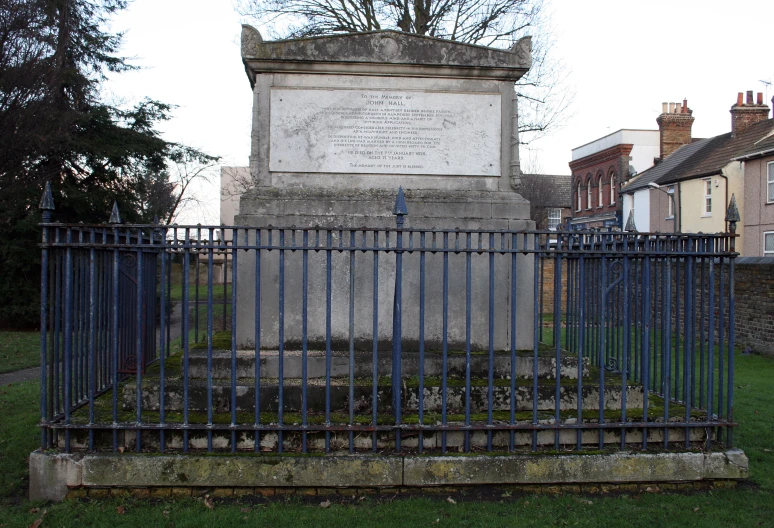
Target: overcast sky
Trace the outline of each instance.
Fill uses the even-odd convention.
[[[711,137],[730,131],[730,109],[739,91],[761,91],[769,104],[774,92],[760,81],[774,81],[771,38],[774,21],[774,2],[762,0],[737,4],[729,1],[650,0],[552,0],[551,5],[556,54],[569,68],[569,84],[575,93],[566,127],[530,146],[532,153],[522,152],[529,166],[545,173],[568,174],[571,149],[622,128],[655,129],[662,102],[677,102],[687,97],[695,119],[693,137]],[[128,9],[113,20],[113,31],[126,31],[123,53],[144,69],[113,77],[104,89],[114,102],[132,103],[148,97],[177,105],[173,119],[159,127],[166,139],[194,146],[223,157],[228,165],[248,164],[252,93],[239,54],[240,19],[230,0],[133,0]],[[196,190],[210,206],[188,210],[179,221],[217,223],[219,203],[217,182]]]

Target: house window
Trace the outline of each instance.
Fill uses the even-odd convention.
[[[767,165],[767,202],[770,203],[774,202],[774,162],[769,162]]]
[[[557,230],[557,229],[561,222],[561,209],[557,208],[553,208],[548,210],[548,229],[553,231]]]
[[[592,182],[590,178],[587,181],[587,209],[591,209],[592,207]]]
[[[598,180],[598,206],[601,208],[604,202],[603,199],[603,182],[602,175],[599,175]]]
[[[610,176],[610,205],[614,205],[615,203],[615,173],[611,173]]]
[[[703,180],[705,192],[704,193],[704,199],[703,216],[711,216],[712,210],[712,182],[710,178]]]
[[[764,248],[763,253],[764,256],[774,256],[774,232],[763,232],[763,244]]]
[[[675,187],[670,185],[667,189],[667,193],[670,195],[667,200],[668,204],[668,213],[667,218],[673,218],[675,214],[674,207],[674,197]]]
[[[577,206],[576,211],[581,211],[582,206],[581,199],[581,186],[580,182],[578,182],[577,187],[577,194],[576,192],[577,198]]]

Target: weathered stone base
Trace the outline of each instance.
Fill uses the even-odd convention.
[[[104,454],[49,454],[37,451],[30,455],[30,500],[62,500],[69,496],[106,496],[109,490],[146,497],[190,496],[197,493],[221,490],[216,496],[240,494],[273,495],[279,492],[318,494],[323,490],[348,489],[381,490],[393,492],[430,487],[488,486],[520,486],[531,492],[533,487],[571,487],[567,491],[603,491],[605,486],[663,485],[745,479],[748,475],[748,459],[740,449],[722,452],[634,453],[550,455],[412,456],[229,456]]]

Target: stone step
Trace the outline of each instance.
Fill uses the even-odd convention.
[[[212,353],[212,378],[231,379],[232,356],[230,351],[217,350]],[[284,378],[302,378],[303,359],[301,350],[284,350],[283,355]],[[308,350],[307,355],[307,375],[309,379],[324,378],[326,374],[326,354],[324,350]],[[260,355],[261,378],[278,378],[280,358],[277,350],[261,350]],[[240,350],[236,352],[237,378],[251,378],[255,376],[255,352],[251,350]],[[196,350],[189,352],[189,378],[207,378],[207,355],[205,351]],[[331,354],[331,377],[349,376],[349,351],[333,350]],[[355,377],[371,377],[373,370],[373,352],[355,351],[354,356]],[[495,378],[506,378],[511,376],[511,353],[498,351],[494,354],[493,369]],[[464,377],[466,368],[465,353],[455,352],[447,355],[447,376],[452,377]],[[443,360],[441,352],[425,352],[424,365],[424,375],[441,377],[443,370]],[[516,377],[526,379],[533,378],[534,356],[518,351],[516,362]],[[490,368],[488,353],[474,352],[471,356],[470,368],[472,376],[486,377]],[[403,352],[402,357],[402,372],[404,376],[415,376],[419,374],[419,356],[417,352]],[[560,361],[561,368],[560,377],[566,379],[578,379],[578,356],[563,356]],[[556,370],[556,357],[541,355],[538,359],[538,378],[554,378]],[[391,375],[392,360],[390,351],[379,351],[377,360],[378,376]],[[583,376],[588,375],[589,358],[583,358]]]
[[[422,432],[421,439],[423,448],[429,453],[440,453],[444,440],[449,453],[463,452],[466,433],[459,431],[449,431],[445,435],[440,432]],[[300,453],[304,434],[299,431],[283,431],[283,451],[287,453]],[[333,454],[346,453],[349,448],[349,432],[330,432],[330,449]],[[353,448],[358,452],[372,452],[374,437],[373,432],[353,432]],[[208,449],[209,440],[206,430],[189,431],[188,448],[194,452]],[[212,435],[212,448],[217,451],[231,451],[231,431],[213,430]],[[716,439],[715,429],[693,428],[689,432],[689,441],[696,446],[704,446],[706,441]],[[235,431],[237,451],[254,452],[255,437],[253,431]],[[492,434],[492,448],[496,451],[507,451],[511,446],[511,431],[494,430]],[[261,433],[259,441],[260,451],[277,453],[279,441],[278,433],[273,431]],[[165,449],[171,451],[182,451],[184,447],[183,433],[179,430],[165,431]],[[394,448],[395,433],[381,431],[376,434],[376,448],[378,452],[390,453]],[[325,451],[325,432],[307,432],[306,437],[308,451],[320,453]],[[157,451],[160,446],[160,432],[147,430],[140,433],[143,450]],[[532,443],[532,431],[519,430],[513,433],[513,448],[521,450],[530,450]],[[573,449],[577,446],[578,430],[564,429],[559,431],[559,447],[565,449]],[[404,431],[400,434],[402,448],[407,451],[417,451],[420,440],[420,433]],[[555,449],[555,432],[551,430],[541,430],[536,433],[537,448]],[[95,431],[95,450],[112,450],[112,430]],[[73,450],[88,450],[88,433],[83,430],[72,430],[70,444]],[[128,451],[136,450],[136,432],[120,430],[118,434],[118,446]],[[474,431],[469,434],[470,448],[475,451],[486,449],[488,441],[487,431]],[[635,449],[642,446],[643,428],[628,428],[624,444]],[[663,447],[664,428],[648,428],[646,433],[650,448]],[[581,445],[588,449],[599,445],[600,434],[598,430],[586,430],[581,432]],[[668,431],[670,444],[684,446],[685,429],[671,424]],[[621,445],[621,430],[605,429],[603,435],[603,445]],[[64,431],[60,430],[55,433],[54,444],[64,445]],[[573,418],[561,422],[567,425],[578,423]],[[463,422],[449,422],[450,426],[463,426]],[[553,423],[553,420],[540,420],[540,424]],[[591,419],[586,423],[597,423]]]
[[[332,378],[330,390],[331,412],[349,412],[349,379]],[[354,389],[354,411],[360,414],[369,414],[372,408],[373,386],[370,379],[356,379]],[[255,390],[254,380],[242,379],[236,383],[236,404],[238,412],[254,412]],[[260,386],[260,399],[261,411],[273,412],[279,410],[279,380],[262,380]],[[302,407],[302,388],[299,380],[286,380],[283,384],[283,409],[287,412],[300,412]],[[231,384],[223,380],[215,380],[212,387],[212,404],[215,412],[231,412]],[[207,385],[205,381],[196,379],[189,382],[189,411],[202,412],[207,410]],[[427,380],[423,391],[425,412],[442,412],[442,392],[439,379]],[[487,412],[488,390],[485,380],[476,379],[471,381],[470,413]],[[459,380],[451,380],[447,390],[447,413],[465,412],[465,388]],[[142,409],[158,412],[160,404],[160,386],[157,379],[143,379]],[[307,387],[308,410],[312,412],[325,410],[325,380],[311,380]],[[165,387],[165,409],[172,412],[182,411],[184,388],[182,382],[169,380]],[[511,409],[511,389],[509,380],[497,380],[493,392],[493,411],[507,411]],[[555,383],[549,380],[541,380],[538,386],[537,398],[539,411],[551,411],[555,409]],[[560,385],[560,410],[577,410],[577,385],[568,380]],[[516,384],[515,411],[528,411],[533,409],[533,384]],[[417,412],[419,404],[419,387],[413,379],[409,384],[403,384],[403,412]],[[611,379],[605,388],[605,409],[616,410],[621,409],[623,389]],[[384,411],[392,408],[392,390],[389,379],[380,378],[377,388],[377,409]],[[599,384],[584,382],[582,388],[583,410],[599,409]],[[130,411],[136,408],[136,386],[132,381],[124,384],[122,401],[124,410]],[[642,406],[643,390],[640,385],[628,385],[627,390],[627,407]]]

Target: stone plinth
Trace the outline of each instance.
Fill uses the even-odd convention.
[[[241,197],[237,224],[246,226],[327,227],[393,229],[396,221],[391,212],[399,186],[405,188],[409,210],[406,229],[443,229],[522,230],[534,228],[529,218],[529,203],[519,195],[518,121],[513,83],[530,68],[530,39],[523,39],[508,51],[389,31],[264,43],[256,29],[243,29],[242,56],[254,93],[251,174],[255,187]],[[378,302],[373,302],[374,266],[372,252],[355,255],[355,341],[364,347],[373,341],[373,306],[379,310],[378,339],[387,347],[392,336],[392,315],[395,278],[395,254],[381,253],[377,267]],[[279,253],[263,252],[261,266],[261,347],[277,347],[279,331]],[[471,347],[481,349],[489,347],[489,260],[486,254],[471,257]],[[494,264],[494,347],[508,350],[511,342],[512,256],[497,255]],[[237,336],[241,347],[255,346],[255,252],[239,256]],[[533,259],[528,253],[516,257],[516,347],[523,349],[532,347]],[[333,254],[332,337],[334,343],[349,343],[350,259],[346,252]],[[465,254],[449,256],[449,346],[464,347],[466,338]],[[442,257],[440,253],[426,255],[426,345],[438,347],[442,340]],[[298,343],[301,338],[301,252],[285,252],[285,342]],[[309,253],[309,341],[316,344],[325,340],[325,252]],[[419,253],[404,254],[403,342],[410,348],[419,340]],[[473,247],[488,247],[489,239],[474,234]],[[451,244],[467,243],[453,238]]]

